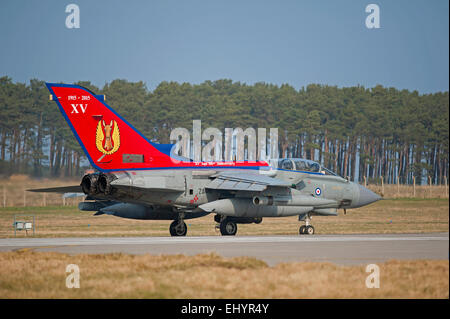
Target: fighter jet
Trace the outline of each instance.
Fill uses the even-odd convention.
[[[125,218],[149,220],[172,220],[169,229],[171,236],[185,236],[187,232],[186,220],[212,214],[222,235],[236,235],[238,224],[249,223],[261,224],[262,218],[296,216],[304,223],[299,229],[299,234],[314,234],[315,230],[311,222],[312,216],[336,216],[338,209],[348,209],[360,207],[378,201],[381,197],[364,187],[339,176],[316,162],[304,159],[288,158],[254,162],[244,161],[198,162],[173,154],[173,144],[160,144],[150,141],[109,106],[105,102],[105,98],[77,85],[46,83],[52,98],[56,103],[95,171],[83,177],[80,185],[32,190],[41,192],[84,193],[86,197],[79,205],[80,211],[92,211],[97,215],[105,214]]]

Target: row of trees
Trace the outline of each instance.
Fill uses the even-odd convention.
[[[76,83],[90,89],[97,94],[105,94],[109,104],[151,140],[162,143],[168,143],[171,130],[177,127],[192,128],[192,119],[202,119],[202,127],[233,128],[277,127],[279,131],[279,152],[282,157],[301,157],[315,160],[341,175],[362,180],[364,176],[375,181],[383,176],[386,182],[394,183],[399,179],[401,183],[411,183],[413,176],[420,180],[424,176],[432,176],[432,183],[439,184],[448,178],[449,130],[449,107],[448,92],[420,95],[417,91],[399,90],[379,85],[371,89],[360,86],[339,88],[334,86],[312,84],[298,90],[286,84],[280,86],[263,83],[249,85],[229,80],[207,81],[197,85],[186,83],[162,82],[152,91],[148,90],[143,82],[129,82],[125,80],[115,80],[99,88],[88,82]],[[83,172],[82,164],[87,161],[82,151],[55,104],[48,99],[49,94],[44,82],[34,79],[27,84],[12,82],[11,77],[0,77],[0,173],[5,175],[15,173],[25,173],[37,176],[79,176]]]

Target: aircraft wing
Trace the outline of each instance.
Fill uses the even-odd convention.
[[[222,191],[241,191],[260,192],[265,190],[269,187],[277,187],[288,188],[292,185],[289,183],[275,178],[253,173],[233,172],[223,172],[216,175],[211,176],[215,178],[205,187],[208,189]]]

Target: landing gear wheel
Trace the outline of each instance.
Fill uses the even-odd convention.
[[[305,233],[309,235],[313,235],[315,231],[313,226],[309,225],[310,226],[306,226],[306,231]]]
[[[237,230],[237,225],[235,222],[229,221],[227,218],[220,223],[220,231],[222,235],[227,236],[233,236],[236,234]]]
[[[169,229],[171,236],[186,236],[187,231],[187,227],[184,221],[180,221],[176,220],[172,222],[169,228]]]
[[[299,230],[299,234],[301,235],[306,234],[306,227],[307,226],[304,225],[300,226]]]

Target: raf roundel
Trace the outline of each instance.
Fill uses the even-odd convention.
[[[318,186],[315,190],[315,194],[316,196],[320,196],[321,194],[321,190]]]

